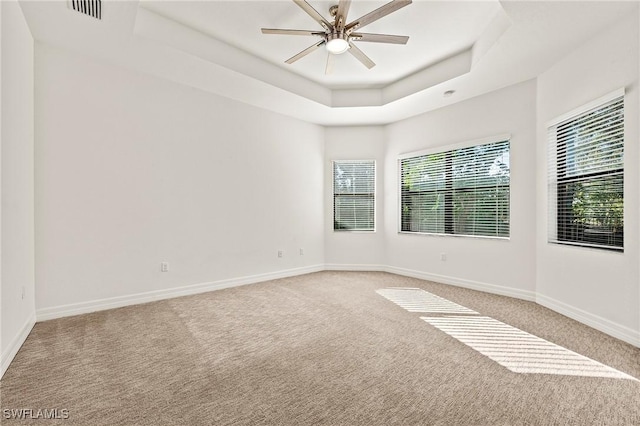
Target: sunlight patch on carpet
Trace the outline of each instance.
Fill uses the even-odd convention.
[[[420,316],[422,320],[513,372],[527,374],[546,374],[623,379],[638,381],[636,378],[558,345],[497,320],[480,314],[470,309],[418,288],[389,288],[376,290],[377,293],[410,312],[438,314],[434,316]]]
[[[635,378],[577,353],[516,328],[486,316],[478,317],[421,317],[421,319],[510,370],[517,373],[528,373],[549,374],[615,378],[636,380]]]
[[[376,290],[377,293],[410,312],[427,313],[456,314],[479,314],[476,312],[453,302],[418,288],[389,288]]]

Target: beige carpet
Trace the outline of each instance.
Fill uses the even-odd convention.
[[[640,350],[532,303],[384,273],[324,272],[147,304],[38,323],[0,383],[2,424],[129,425],[234,425],[253,424],[298,425],[324,424],[344,425],[640,425],[640,354]],[[530,366],[520,352],[514,370],[496,355],[494,342],[487,353],[487,333],[502,332],[494,340],[512,344],[511,337],[526,339],[524,345],[545,341],[545,351],[562,354],[565,349],[589,372],[604,368],[616,372],[610,377],[592,377],[579,372],[573,374],[525,372]],[[437,312],[376,292],[399,287],[428,291],[427,302],[435,300],[453,312]],[[68,409],[69,419],[18,421],[4,419],[5,409]],[[475,330],[473,335],[460,332],[460,323]],[[478,321],[486,321],[492,328],[477,327]]]

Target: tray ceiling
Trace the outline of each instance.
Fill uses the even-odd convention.
[[[369,71],[350,55],[339,56],[332,75],[323,74],[327,52],[320,49],[292,65],[284,64],[285,60],[314,42],[315,38],[268,35],[260,33],[260,27],[319,29],[315,22],[290,0],[264,1],[167,1],[155,0],[102,2],[102,19],[98,20],[72,11],[65,0],[38,1],[24,0],[21,5],[33,35],[38,42],[192,87],[321,125],[370,125],[390,123],[536,77],[585,41],[629,15],[638,13],[638,2],[586,1],[489,1],[420,0],[365,27],[366,31],[410,36],[408,45],[382,45],[361,42],[358,46],[378,64]],[[354,19],[386,3],[382,1],[353,1],[348,17]],[[309,0],[313,7],[328,18],[328,7],[336,2]],[[443,96],[446,91],[453,91],[452,96]]]

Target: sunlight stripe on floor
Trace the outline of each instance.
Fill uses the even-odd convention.
[[[476,317],[420,317],[426,322],[510,370],[517,373],[531,373],[599,377],[638,380],[633,377],[596,361],[492,318],[484,316]]]
[[[482,316],[477,312],[419,288],[405,288],[398,287],[375,290],[377,293],[410,312],[437,315],[419,317],[424,321],[515,373],[550,374],[625,379],[638,381],[638,379],[596,361],[507,324],[486,316]]]
[[[410,312],[427,313],[452,314],[478,314],[477,312],[448,300],[418,288],[386,288],[375,291],[379,294]]]

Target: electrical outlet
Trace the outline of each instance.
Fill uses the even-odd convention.
[[[162,262],[161,265],[161,272],[168,272],[169,270],[169,263],[167,262]]]
[[[304,250],[305,249],[301,248],[299,250],[299,255],[302,255],[300,256],[304,255]]]
[[[445,253],[441,253],[440,256],[440,260],[442,261],[446,261],[447,259],[447,254]]]
[[[284,255],[284,251],[282,250],[278,250],[277,254],[278,258],[282,258]]]

